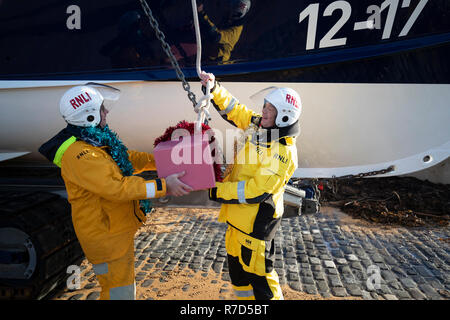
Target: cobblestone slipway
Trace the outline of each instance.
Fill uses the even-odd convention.
[[[319,294],[323,297],[342,297],[355,296],[364,299],[384,299],[388,300],[415,299],[450,299],[450,251],[448,243],[450,232],[448,227],[430,228],[410,228],[376,225],[363,221],[353,219],[331,207],[323,207],[321,214],[301,216],[297,218],[283,219],[279,230],[276,235],[276,257],[275,266],[282,285],[287,285],[294,290],[312,294]],[[190,209],[177,209],[179,215],[176,232],[138,232],[135,239],[135,261],[137,286],[149,287],[154,280],[148,277],[149,272],[169,272],[175,269],[190,269],[196,272],[208,272],[212,270],[223,280],[229,281],[224,240],[226,225],[218,222],[215,214],[205,215],[200,219],[192,215],[184,215],[184,211]],[[66,291],[60,292],[59,299],[98,299],[98,291],[85,290],[81,293]],[[94,276],[89,264],[82,272],[83,283]],[[84,285],[84,289],[89,289],[95,286],[91,283]]]

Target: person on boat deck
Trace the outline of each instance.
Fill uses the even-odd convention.
[[[209,60],[218,62],[219,63],[225,63],[230,60],[231,54],[241,35],[242,34],[245,17],[250,9],[251,5],[251,0],[227,0],[227,1],[219,3],[226,8],[221,8],[220,12],[225,12],[225,17],[221,17],[223,21],[215,24],[205,12],[203,3],[199,3],[197,7],[199,18],[200,30],[202,30],[202,34],[206,41],[206,55]]]
[[[207,81],[213,81],[212,96],[212,103],[222,117],[231,124],[243,130],[253,126],[256,132],[248,136],[244,146],[237,154],[231,171],[224,179],[222,183],[217,182],[216,187],[209,190],[209,199],[222,203],[219,218],[219,222],[226,222],[228,226],[225,239],[230,277],[235,294],[238,299],[250,300],[284,299],[277,274],[274,268],[274,256],[275,248],[274,237],[280,224],[284,208],[283,203],[284,187],[292,176],[298,164],[297,156],[296,139],[300,132],[299,121],[302,106],[298,93],[289,88],[278,88],[266,95],[261,116],[242,104],[219,83],[212,74],[202,72],[200,79],[204,93]]]
[[[93,268],[101,287],[100,300],[135,300],[134,235],[137,230],[146,220],[146,214],[151,211],[149,199],[161,197],[169,193],[176,196],[188,194],[192,189],[177,179],[184,173],[174,174],[164,179],[147,180],[134,174],[148,170],[155,170],[155,162],[152,154],[128,150],[114,132],[110,130],[106,122],[108,111],[107,101],[97,87],[88,84],[74,87],[65,92],[60,101],[60,112],[69,125],[40,147],[39,151],[51,161],[61,168],[61,175],[64,181],[72,211],[72,220],[77,237],[88,261],[93,264]]]

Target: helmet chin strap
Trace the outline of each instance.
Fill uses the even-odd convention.
[[[275,125],[271,127],[266,127],[261,125],[261,128],[266,130],[279,129],[281,129],[279,127]]]
[[[261,141],[271,141],[275,139],[284,137],[289,136],[298,136],[300,132],[300,128],[297,120],[296,122],[289,126],[283,127],[273,126],[269,128],[260,127],[266,131],[264,136],[262,137]],[[277,137],[272,137],[271,130],[279,130],[278,135],[275,136]]]

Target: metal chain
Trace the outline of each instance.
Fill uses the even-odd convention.
[[[362,173],[361,173],[354,175],[347,175],[339,177],[334,176],[328,181],[327,182],[328,187],[332,190],[333,195],[336,195],[338,191],[338,181],[341,180],[357,178],[362,178],[372,176],[389,173],[395,169],[395,166],[391,165],[393,166],[387,167],[389,168],[379,170]]]
[[[188,98],[192,103],[194,107],[197,105],[196,98],[195,94],[190,90],[190,85],[186,80],[184,75],[179,65],[177,60],[173,54],[168,43],[165,41],[165,37],[164,33],[160,30],[159,25],[157,21],[154,17],[150,8],[145,0],[139,0],[143,9],[149,20],[150,25],[151,25],[155,32],[156,36],[161,43],[163,51],[165,52],[168,57],[170,61],[172,66],[175,70],[177,78],[182,82],[183,89],[187,92]]]
[[[367,173],[361,173],[354,175],[349,175],[338,177],[334,177],[332,178],[340,180],[343,179],[362,178],[370,176],[374,176],[376,175],[389,173],[395,169],[395,166],[391,165],[393,166],[388,167],[388,168],[375,171],[365,172]]]

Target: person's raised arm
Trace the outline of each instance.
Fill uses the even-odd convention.
[[[215,76],[211,73],[202,72],[200,77],[204,92],[207,81],[212,81],[213,85],[210,93],[213,95],[212,103],[222,117],[231,124],[243,130],[247,129],[251,122],[255,123],[256,119],[260,119],[261,115],[246,107],[246,105],[240,103],[239,100],[230,93],[215,80]]]

